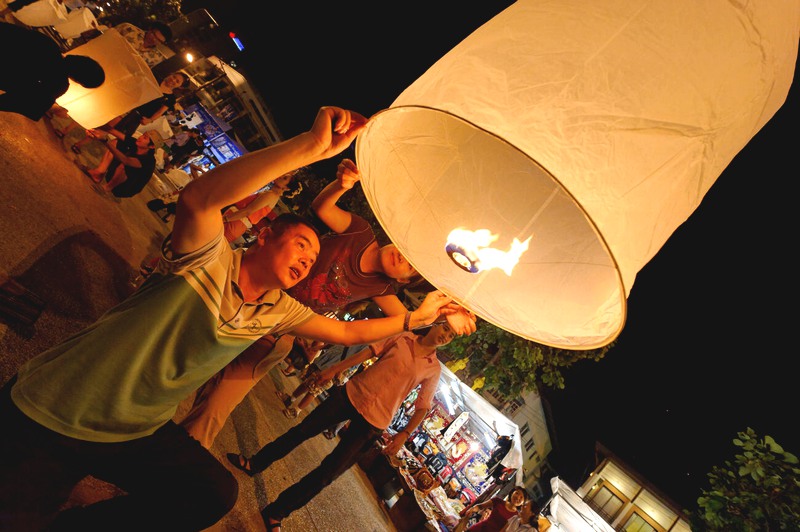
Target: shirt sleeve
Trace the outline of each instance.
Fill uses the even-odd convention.
[[[436,390],[438,386],[441,369],[438,365],[437,371],[433,372],[421,382],[420,392],[415,402],[415,407],[419,408],[421,407],[430,410]]]
[[[162,245],[162,260],[159,261],[159,272],[164,273],[180,273],[201,267],[215,260],[225,253],[232,253],[230,246],[224,236],[224,232],[222,228],[216,238],[204,246],[197,250],[183,255],[178,255],[171,249],[171,232],[165,239]]]

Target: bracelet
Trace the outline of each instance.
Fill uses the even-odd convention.
[[[404,331],[410,331],[410,326],[411,312],[407,312],[405,315],[404,319],[403,328]]]

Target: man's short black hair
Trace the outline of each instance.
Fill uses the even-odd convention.
[[[166,44],[173,38],[173,33],[170,27],[166,24],[158,21],[153,21],[148,29],[153,30],[159,31],[163,36]]]
[[[272,229],[275,236],[280,236],[287,230],[298,225],[304,225],[312,229],[319,239],[319,234],[317,230],[311,222],[298,214],[292,213],[283,213],[278,216],[270,223],[269,227]]]
[[[80,55],[66,55],[64,58],[64,63],[66,67],[66,71],[69,78],[86,88],[96,88],[103,84],[105,80],[105,72],[101,65],[95,60],[89,57]]]

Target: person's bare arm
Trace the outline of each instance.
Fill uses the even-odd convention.
[[[198,249],[212,240],[221,232],[223,223],[221,209],[240,200],[287,172],[336,155],[349,146],[366,123],[366,118],[357,113],[336,107],[324,107],[319,110],[311,130],[290,139],[244,155],[216,167],[189,183],[180,195],[172,233],[172,247],[176,253],[187,253]]]
[[[405,314],[408,310],[396,294],[387,294],[387,295],[377,296],[371,298],[373,302],[379,306],[384,315],[388,316],[401,315]]]
[[[315,214],[333,231],[337,233],[342,233],[348,228],[352,220],[351,213],[337,206],[338,200],[360,180],[360,175],[354,162],[349,159],[343,159],[337,167],[337,179],[326,186],[312,202],[311,207]]]
[[[405,314],[376,319],[348,321],[341,321],[318,315],[307,322],[294,328],[292,332],[297,335],[323,341],[327,343],[349,346],[372,343],[376,341],[404,331]],[[409,320],[409,330],[418,327],[432,323],[439,317],[458,311],[458,306],[451,303],[451,298],[439,291],[429,293],[418,308],[410,313]]]
[[[459,335],[470,335],[476,331],[476,319],[473,313],[464,308],[459,306],[458,311],[447,314],[445,318],[453,331]],[[384,315],[391,316],[405,314],[407,309],[396,295],[392,294],[381,296],[376,296],[371,298],[380,308]]]
[[[191,174],[193,179],[197,179],[201,175],[204,173],[204,169],[201,167],[193,163],[192,162],[189,166]]]

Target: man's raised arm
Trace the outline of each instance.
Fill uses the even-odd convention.
[[[336,107],[323,107],[319,111],[311,129],[283,142],[244,155],[210,170],[186,186],[179,197],[172,236],[172,249],[178,253],[187,253],[198,249],[215,238],[222,229],[223,222],[221,209],[246,197],[287,172],[328,158],[340,153],[349,146],[367,122],[366,118],[357,113]]]

